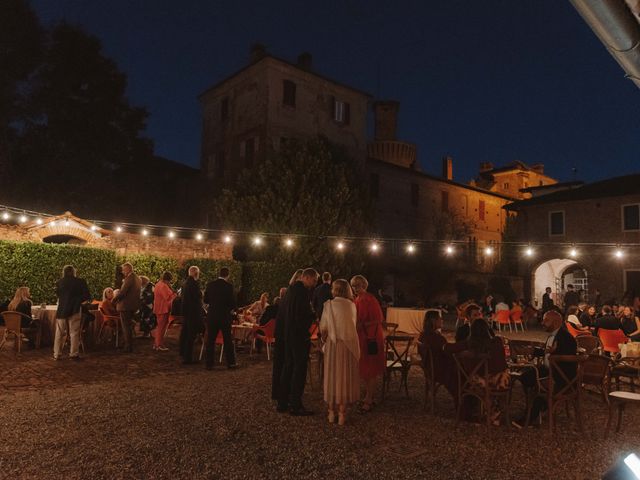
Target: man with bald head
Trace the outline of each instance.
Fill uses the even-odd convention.
[[[544,360],[542,365],[538,367],[538,375],[540,379],[548,377],[549,373],[549,357],[551,354],[558,355],[577,355],[577,344],[574,338],[568,331],[565,326],[562,314],[554,310],[550,310],[544,314],[542,325],[545,330],[550,334],[545,343]],[[530,422],[537,422],[540,414],[547,409],[547,404],[546,399],[540,396],[535,398],[531,411]],[[527,389],[534,388],[536,380],[534,370],[528,370],[523,373],[521,379],[523,386]],[[576,377],[576,364],[572,363],[565,363],[559,365],[565,375],[569,379]],[[554,373],[554,390],[558,391],[564,387],[566,383],[565,379],[558,373]],[[514,421],[513,425],[520,428],[526,423],[526,417],[518,421]]]

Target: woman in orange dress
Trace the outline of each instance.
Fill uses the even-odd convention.
[[[356,296],[355,302],[357,314],[357,329],[361,354],[359,362],[360,375],[365,385],[365,396],[359,411],[364,413],[369,412],[372,407],[374,394],[378,377],[385,371],[385,356],[383,326],[383,314],[379,303],[375,296],[367,291],[368,285],[367,279],[361,275],[355,275],[350,282]]]

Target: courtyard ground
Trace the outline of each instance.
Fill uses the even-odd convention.
[[[270,400],[271,363],[263,356],[240,355],[241,369],[231,370],[221,367],[208,372],[200,365],[184,367],[177,361],[175,331],[167,353],[154,353],[148,339],[137,339],[137,353],[126,355],[110,349],[87,354],[82,362],[52,361],[49,350],[30,350],[17,356],[9,348],[0,352],[0,478],[53,479],[102,479],[123,478],[152,479],[337,478],[373,479],[382,478],[515,479],[533,478],[596,479],[624,453],[640,450],[640,410],[627,411],[623,433],[604,438],[606,411],[601,398],[587,394],[584,404],[585,434],[576,433],[573,422],[561,414],[557,433],[550,434],[547,426],[520,430],[463,423],[456,427],[451,400],[443,389],[439,392],[435,416],[423,411],[423,380],[420,368],[411,369],[409,398],[398,392],[396,382],[387,398],[369,415],[352,412],[344,428],[327,422],[315,363],[313,381],[306,389],[305,405],[318,413],[305,419],[276,413]],[[514,416],[522,409],[522,399],[516,395],[512,406]],[[544,338],[543,332],[532,332],[526,337]]]

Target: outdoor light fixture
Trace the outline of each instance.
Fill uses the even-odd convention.
[[[43,221],[41,218],[37,218],[36,220],[36,224],[39,225],[40,225],[44,222]]]
[[[10,214],[7,212],[3,212],[2,217],[3,221],[4,219],[5,221],[10,219]]]
[[[525,255],[529,257],[533,256],[534,252],[532,248],[531,247],[527,247],[525,251]]]
[[[91,227],[90,227],[92,231],[96,231],[97,230],[97,226],[95,225],[91,225]]]
[[[378,252],[380,248],[378,244],[379,243],[373,242],[370,246],[370,250],[375,253],[376,252]]]
[[[175,238],[175,232],[173,231],[169,231],[168,234],[169,238]]]
[[[258,246],[262,245],[263,241],[261,237],[259,236],[255,236],[252,242],[254,246]]]
[[[338,242],[336,245],[336,249],[340,251],[343,251],[345,248],[345,246],[343,242]]]
[[[494,252],[493,248],[489,246],[484,249],[484,251],[485,255],[490,256],[492,256]]]
[[[21,215],[19,218],[19,222],[22,223],[28,222],[27,221],[27,217],[25,215]]]
[[[223,239],[224,243],[226,243],[228,244],[232,242],[232,237],[229,235],[225,235]]]
[[[622,249],[618,248],[617,248],[614,253],[615,257],[619,259],[621,259],[623,256],[624,258],[624,252]]]
[[[196,240],[200,241],[203,240],[203,236],[202,233],[197,233],[195,237],[196,239]]]
[[[445,253],[448,255],[450,255],[454,253],[454,249],[453,246],[449,245],[447,245],[445,249]]]
[[[294,244],[293,240],[291,238],[287,238],[284,243],[285,243],[285,246],[289,248],[293,246]]]
[[[406,247],[406,249],[407,253],[412,254],[414,253],[416,249],[414,245],[412,244],[408,244]]]
[[[569,256],[573,258],[575,258],[578,254],[576,248],[571,248],[569,252]]]
[[[48,224],[52,227],[55,227],[56,226],[56,222],[57,221],[53,220]]]
[[[116,232],[119,233],[121,233],[123,230],[121,226],[117,226],[116,228]]]
[[[142,235],[144,236],[148,236],[149,233],[147,229],[143,229],[141,232]]]

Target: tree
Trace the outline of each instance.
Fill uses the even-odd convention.
[[[147,116],[146,109],[131,106],[125,96],[127,83],[126,75],[119,71],[115,63],[103,55],[100,41],[77,27],[62,22],[50,32],[44,57],[32,79],[29,100],[29,115],[11,158],[13,184],[19,186],[11,192],[12,196],[33,208],[52,210],[69,209],[82,215],[91,216],[110,212],[123,202],[133,203],[136,190],[133,185],[142,165],[147,165],[152,155],[152,143],[142,136]],[[87,202],[99,195],[101,202]],[[25,182],[25,172],[29,174],[29,182]],[[96,212],[96,204],[102,208]]]
[[[222,196],[214,203],[214,214],[221,229],[271,233],[290,233],[296,243],[296,248],[289,251],[281,247],[282,238],[266,238],[267,243],[262,254],[248,254],[252,258],[259,257],[281,262],[288,262],[293,266],[313,265],[339,273],[348,274],[363,267],[362,256],[358,250],[352,249],[341,256],[336,252],[333,244],[327,241],[326,236],[358,236],[367,233],[370,217],[370,210],[366,193],[361,186],[359,174],[354,162],[340,149],[322,138],[303,141],[291,140],[278,152],[273,152],[253,171],[245,171],[239,176],[236,186],[232,189],[223,191]]]

